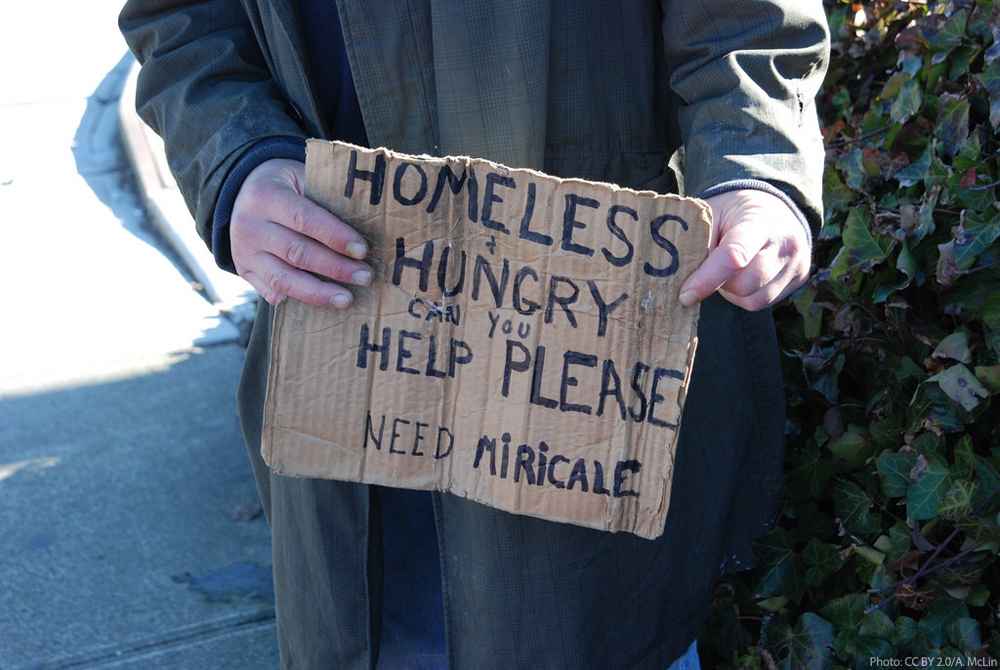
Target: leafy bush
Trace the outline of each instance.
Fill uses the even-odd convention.
[[[873,658],[1000,659],[1000,515],[1000,234],[1000,0],[845,3],[826,0],[835,51],[820,104],[827,150],[825,226],[814,247],[814,278],[776,311],[789,403],[785,504],[776,528],[758,544],[756,569],[724,580],[717,588],[713,616],[701,639],[706,668],[871,668]],[[937,667],[966,667],[944,659]]]

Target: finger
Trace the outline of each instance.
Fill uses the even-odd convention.
[[[270,198],[265,199],[264,215],[273,221],[310,238],[339,253],[355,259],[362,259],[368,254],[368,245],[360,234],[337,217],[291,189],[276,189]]]
[[[371,268],[367,265],[348,258],[333,251],[312,239],[283,226],[271,223],[268,227],[263,243],[263,249],[280,258],[293,267],[322,275],[331,279],[360,286],[366,286],[371,283],[373,275]]]
[[[721,289],[735,296],[748,297],[762,288],[775,278],[788,262],[788,258],[783,258],[779,255],[778,244],[766,244],[754,258],[748,266],[735,274],[722,285]]]
[[[280,304],[286,296],[275,293],[260,276],[253,272],[249,271],[243,271],[240,274],[255,290],[265,301],[274,306]]]
[[[787,264],[771,281],[757,291],[748,296],[740,296],[732,294],[723,289],[719,291],[726,300],[748,311],[758,311],[778,303],[799,287],[808,277],[808,263],[796,261]]]
[[[748,224],[732,226],[722,237],[717,247],[711,251],[705,261],[686,280],[680,292],[680,302],[686,307],[706,298],[717,290],[739,271],[747,267],[769,240],[767,226]]]
[[[353,299],[351,293],[340,285],[322,280],[306,272],[293,267],[278,257],[263,251],[255,256],[256,265],[253,272],[262,278],[265,284],[273,294],[287,296],[304,303],[316,306],[332,306],[342,308],[349,306]]]

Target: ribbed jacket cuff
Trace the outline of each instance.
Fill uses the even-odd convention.
[[[212,222],[212,242],[211,249],[217,265],[228,272],[237,273],[231,255],[229,225],[235,200],[244,180],[258,166],[269,159],[289,159],[305,162],[305,143],[302,138],[291,136],[278,136],[261,140],[250,147],[233,166],[224,181],[217,200]]]
[[[812,229],[806,216],[793,199],[783,191],[767,181],[749,178],[726,181],[715,185],[703,191],[697,197],[704,199],[738,190],[748,189],[766,192],[782,200],[791,210],[805,231],[810,251],[812,249],[813,239]]]

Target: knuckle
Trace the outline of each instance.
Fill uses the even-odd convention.
[[[279,270],[271,273],[268,278],[268,285],[273,292],[280,294],[285,294],[289,293],[292,287],[291,284],[291,279],[288,272]]]
[[[289,242],[286,248],[284,256],[287,261],[293,265],[301,267],[306,257],[306,243],[302,240],[297,239]]]
[[[723,261],[730,269],[741,269],[747,267],[751,261],[752,257],[746,247],[741,244],[727,244],[723,249]]]

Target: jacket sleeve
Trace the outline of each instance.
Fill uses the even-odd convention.
[[[243,5],[234,0],[128,0],[119,17],[119,27],[141,66],[135,95],[138,114],[164,139],[168,164],[196,222],[199,234],[211,249],[213,216],[223,183],[232,168],[251,147],[268,138],[304,138],[305,133],[291,116],[290,108],[267,67]]]
[[[830,36],[821,0],[662,0],[664,48],[671,73],[670,86],[683,103],[677,114],[684,146],[684,192],[694,195],[708,194],[745,184],[766,182],[787,196],[804,214],[814,235],[822,224],[822,183],[824,152],[814,100],[825,75],[829,59]]]

